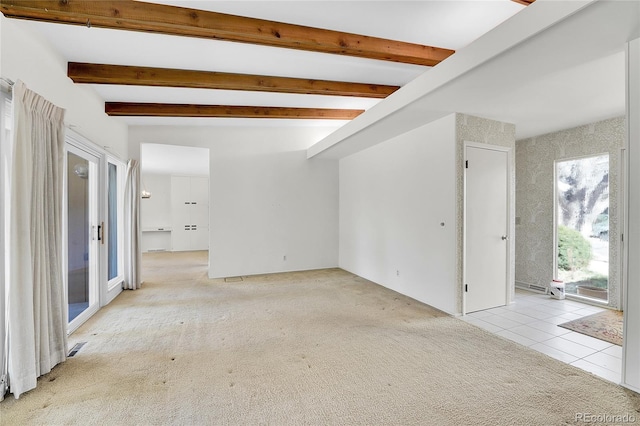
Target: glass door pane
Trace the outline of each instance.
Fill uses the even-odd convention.
[[[590,157],[556,162],[557,244],[557,278],[565,282],[566,293],[603,301],[608,301],[609,249],[609,155]]]
[[[81,151],[69,149],[67,153],[67,228],[68,242],[67,261],[68,271],[67,280],[69,324],[79,324],[85,320],[79,317],[97,302],[96,290],[97,242],[98,231],[97,226],[97,160],[88,154],[84,156]]]
[[[124,180],[126,172],[126,165],[121,161],[107,156],[105,163],[104,176],[106,185],[104,187],[106,192],[104,217],[105,221],[104,238],[101,242],[102,246],[101,260],[103,264],[100,283],[101,289],[101,306],[105,306],[121,292],[124,278],[123,264],[124,238],[123,228],[124,216]]]
[[[118,193],[118,184],[117,165],[108,162],[108,210],[107,214],[108,246],[108,280],[111,280],[119,275],[118,266]]]

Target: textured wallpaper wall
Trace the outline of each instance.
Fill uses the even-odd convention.
[[[610,212],[609,217],[609,241],[610,245],[609,262],[609,306],[617,309],[619,305],[620,234],[619,229],[619,193],[621,148],[624,144],[624,118],[620,117],[554,133],[517,141],[516,146],[516,216],[520,220],[516,227],[515,252],[516,268],[515,266],[516,282],[546,286],[554,276],[554,240],[553,236],[554,182],[554,161],[559,160],[608,153],[610,170],[609,175]]]
[[[463,114],[456,114],[456,150],[457,178],[456,187],[457,195],[456,199],[457,223],[457,261],[458,268],[457,273],[457,298],[459,306],[459,311],[462,311],[463,247],[463,230],[464,182],[464,142],[471,142],[502,146],[512,148],[511,156],[515,147],[515,125]],[[515,190],[515,174],[512,166],[511,175],[511,187],[510,200],[514,200]],[[509,300],[513,300],[514,278],[512,275],[509,279]],[[509,227],[509,235],[514,235],[514,210],[512,202],[511,215],[511,223]],[[515,250],[515,245],[511,237],[510,242],[510,257],[513,269]]]

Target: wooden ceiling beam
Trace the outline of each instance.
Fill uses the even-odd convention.
[[[400,88],[396,86],[342,82],[307,79],[200,71],[144,67],[68,62],[68,76],[76,83],[126,85],[193,88],[268,92],[358,97],[383,99]]]
[[[343,55],[428,66],[433,66],[453,54],[453,50],[316,28],[187,8],[129,0],[0,0],[0,9],[6,17],[65,24],[74,24],[113,29],[128,30],[179,36],[195,37],[256,44],[260,45]]]
[[[520,4],[525,6],[529,6],[531,4],[535,2],[535,0],[512,0],[512,1]]]
[[[208,105],[180,104],[145,103],[108,102],[105,105],[105,112],[111,116],[165,117],[246,118],[297,119],[324,119],[351,120],[365,111],[357,110],[308,108],[270,107],[242,106]]]

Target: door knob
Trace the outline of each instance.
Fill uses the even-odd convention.
[[[504,235],[500,238],[504,241],[504,240],[508,240],[508,236]]]

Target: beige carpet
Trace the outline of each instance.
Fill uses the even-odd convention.
[[[164,254],[145,256],[145,284],[141,290],[125,292],[72,335],[71,342],[88,341],[83,350],[40,380],[38,387],[16,401],[11,396],[0,405],[3,425],[62,424],[164,425],[289,424],[552,425],[576,424],[576,413],[639,416],[637,394],[480,329],[338,269],[248,277],[240,283],[206,279],[206,255]]]

